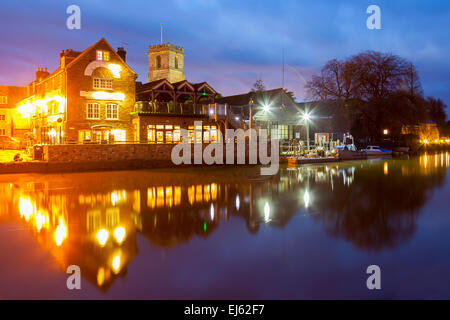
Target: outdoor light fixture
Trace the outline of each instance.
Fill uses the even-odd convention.
[[[305,121],[310,121],[311,117],[310,113],[307,112],[302,115],[302,116]]]
[[[268,112],[270,110],[270,106],[268,104],[264,104],[263,106],[263,110],[264,112]]]
[[[108,68],[113,74],[115,78],[120,78],[120,76],[121,66],[117,64],[110,64],[109,63]]]
[[[383,132],[384,135],[388,135],[389,132],[388,129],[384,129]]]

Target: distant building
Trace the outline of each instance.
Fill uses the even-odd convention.
[[[31,129],[35,136],[36,142],[54,144],[64,143],[89,142],[104,143],[131,140],[133,135],[130,114],[133,110],[135,99],[135,83],[136,75],[125,62],[126,52],[122,47],[116,52],[103,38],[82,52],[67,49],[60,52],[59,57],[59,67],[51,73],[42,68],[38,68],[35,74],[35,79],[28,87],[28,97],[19,103],[18,111],[22,114],[28,114],[31,120]]]
[[[277,89],[268,90],[257,92],[248,92],[248,93],[224,97],[216,100],[219,104],[227,104],[234,113],[244,120],[246,127],[250,128],[250,111],[252,114],[252,120],[251,127],[256,130],[263,129],[268,129],[268,135],[274,137],[276,133],[280,140],[289,140],[301,137],[301,132],[304,131],[301,115],[301,110],[296,103],[281,87]]]
[[[425,123],[421,123],[417,125],[406,125],[402,126],[401,130],[401,134],[406,135],[414,135],[419,138],[421,142],[429,143],[438,142],[440,138],[439,130],[438,129],[437,124],[431,121]]]
[[[0,86],[0,136],[7,136],[22,137],[24,133],[28,131],[30,127],[29,119],[20,117],[20,115],[15,116],[16,114],[16,104],[27,96],[27,87],[11,86]]]

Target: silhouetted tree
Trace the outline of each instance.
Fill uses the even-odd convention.
[[[422,87],[416,70],[413,64],[404,59],[392,54],[372,51],[366,51],[342,61],[335,59],[329,61],[322,69],[320,75],[316,75],[305,85],[309,98],[315,99],[337,101],[341,107],[349,114],[354,127],[364,126],[364,130],[357,130],[359,134],[365,134],[371,137],[378,137],[381,133],[381,127],[398,128],[407,124],[416,124],[426,119],[426,105],[424,101]]]

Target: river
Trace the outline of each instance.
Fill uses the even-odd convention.
[[[373,299],[450,298],[450,153],[444,152],[405,159],[379,159],[299,166],[282,166],[278,174],[270,177],[260,176],[258,167],[220,167],[58,174],[0,175],[0,299],[30,298],[59,299],[137,298],[142,299],[338,299],[354,298]],[[381,290],[368,290],[366,268],[375,264],[381,268]],[[72,265],[79,266],[81,273],[81,290],[69,290],[66,285],[67,268]]]

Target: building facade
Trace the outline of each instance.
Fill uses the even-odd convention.
[[[29,96],[20,103],[18,109],[21,114],[28,114],[31,120],[31,128],[37,143],[57,144],[62,143],[97,143],[124,142],[132,140],[132,133],[130,113],[133,111],[135,99],[135,83],[136,75],[125,62],[126,54],[122,47],[117,52],[102,38],[92,46],[80,52],[68,49],[60,51],[59,58],[59,67],[50,74],[46,69],[38,68],[35,75],[35,80],[28,86]]]

